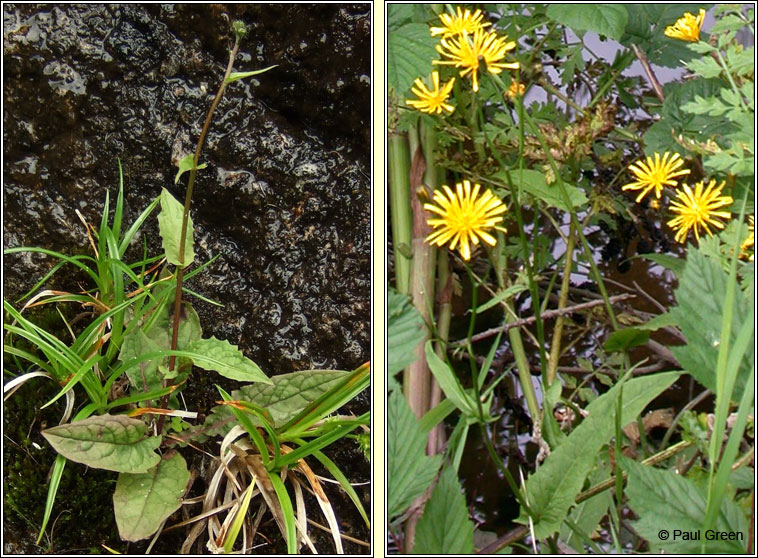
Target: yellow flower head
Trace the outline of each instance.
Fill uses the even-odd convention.
[[[434,61],[432,64],[453,65],[462,69],[459,76],[464,77],[471,74],[473,82],[473,91],[477,92],[479,88],[478,79],[478,74],[480,63],[484,64],[489,72],[493,74],[499,74],[504,69],[519,69],[519,62],[511,63],[502,62],[506,53],[516,47],[516,41],[507,41],[507,37],[498,37],[494,31],[486,33],[481,28],[476,30],[472,36],[465,32],[455,37],[442,37],[440,44],[435,47],[439,53],[450,60]]]
[[[635,201],[640,202],[649,191],[654,189],[656,198],[660,198],[664,186],[676,186],[677,182],[674,178],[691,173],[689,169],[678,170],[684,163],[679,154],[675,152],[669,160],[669,152],[665,152],[662,159],[659,153],[655,153],[655,158],[647,156],[647,162],[638,161],[629,166],[629,170],[636,176],[637,180],[623,186],[621,190],[641,190]]]
[[[514,99],[518,97],[523,95],[525,91],[525,84],[521,83],[514,79],[511,83],[510,87],[506,92],[506,96],[511,99]]]
[[[472,34],[477,30],[492,24],[488,22],[482,22],[483,14],[479,8],[472,15],[468,8],[463,13],[458,6],[456,15],[445,13],[438,15],[444,27],[432,27],[430,30],[432,36],[440,35],[447,37],[458,35],[464,33]]]
[[[434,89],[430,91],[419,77],[416,79],[411,90],[419,99],[417,100],[406,100],[406,104],[410,105],[423,112],[441,114],[444,110],[451,114],[455,109],[455,107],[446,103],[453,86],[455,79],[454,77],[440,89],[439,71],[432,71],[432,78]]]
[[[700,30],[704,21],[705,13],[705,9],[700,9],[697,17],[687,12],[672,25],[667,27],[664,32],[665,36],[678,39],[689,42],[698,42]]]
[[[734,203],[732,197],[720,195],[725,184],[724,180],[717,188],[716,181],[712,179],[706,188],[703,181],[698,182],[695,186],[694,192],[687,184],[683,184],[683,189],[677,192],[677,200],[671,201],[671,210],[679,215],[668,221],[668,226],[677,231],[675,237],[676,241],[684,243],[690,229],[692,228],[699,242],[699,227],[703,228],[711,237],[712,233],[708,225],[722,230],[725,226],[719,219],[730,219],[732,214],[728,211],[717,211],[717,209]]]
[[[742,243],[740,248],[741,250],[740,257],[746,258],[750,261],[754,261],[754,216],[749,216],[748,235]],[[749,250],[752,247],[753,249],[751,254]]]
[[[504,203],[489,190],[484,191],[480,197],[479,193],[481,188],[479,184],[472,185],[469,180],[457,183],[455,194],[448,185],[443,185],[444,193],[439,190],[434,191],[433,199],[436,204],[430,203],[423,204],[426,210],[437,214],[440,218],[427,218],[427,224],[435,229],[425,240],[438,246],[442,246],[449,242],[449,248],[454,251],[457,246],[463,259],[467,261],[471,258],[472,245],[477,246],[480,238],[493,247],[497,240],[487,231],[494,229],[506,232],[504,228],[497,225],[502,222],[502,215],[507,209]]]

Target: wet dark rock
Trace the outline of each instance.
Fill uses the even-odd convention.
[[[126,222],[131,223],[165,187],[183,201],[187,175],[175,186],[176,162],[194,149],[204,120],[228,62],[230,20],[242,19],[249,28],[234,66],[237,72],[278,65],[270,72],[231,84],[216,111],[201,159],[209,166],[198,173],[192,207],[195,230],[196,265],[220,255],[211,267],[188,282],[189,288],[223,304],[222,308],[193,300],[206,334],[230,340],[271,375],[311,368],[351,369],[370,359],[370,15],[368,5],[51,5],[3,4],[4,69],[3,247],[39,246],[69,254],[91,253],[77,209],[91,225],[99,223],[107,190],[116,199],[119,157],[125,176]],[[55,263],[43,256],[24,254],[4,257],[4,299],[17,300]],[[151,217],[130,248],[133,259],[141,258],[144,238],[150,255],[161,251],[156,215]],[[56,287],[77,290],[91,286],[72,270],[55,278]],[[357,400],[354,413],[368,410],[368,397]],[[197,398],[205,407],[211,396],[201,393]]]
[[[4,247],[32,244],[71,253],[87,253],[86,234],[74,211],[78,208],[90,223],[98,223],[107,188],[115,194],[120,157],[125,168],[128,215],[131,221],[166,186],[179,200],[184,198],[185,184],[174,186],[175,162],[194,148],[206,113],[228,61],[228,18],[240,18],[250,26],[234,68],[240,71],[278,64],[271,72],[231,85],[217,110],[202,158],[210,166],[199,173],[193,203],[198,262],[222,254],[209,272],[194,278],[189,287],[226,305],[223,309],[197,303],[208,333],[224,335],[273,374],[311,367],[350,369],[369,359],[370,212],[369,151],[369,14],[366,6],[71,5],[58,7],[9,4],[4,10],[5,66]],[[51,264],[42,257],[11,256],[5,262],[7,298],[16,296]],[[143,231],[155,253],[159,248],[154,217]]]

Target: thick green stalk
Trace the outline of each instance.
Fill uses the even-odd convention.
[[[432,319],[431,307],[434,300],[434,288],[436,248],[425,241],[431,231],[426,222],[426,215],[421,201],[415,190],[420,184],[416,184],[413,177],[421,174],[419,165],[425,164],[424,181],[432,187],[436,186],[438,172],[433,167],[433,153],[436,142],[434,131],[421,124],[420,137],[416,151],[412,150],[413,155],[411,167],[411,187],[412,191],[411,202],[413,213],[412,259],[410,285],[410,293],[414,307],[418,310],[426,324],[430,324]],[[424,337],[415,350],[418,359],[404,371],[403,388],[410,407],[419,419],[428,411],[431,398],[431,373],[426,362],[424,347],[429,337],[429,329],[425,326]]]
[[[436,145],[436,131],[421,122],[418,143],[411,136],[411,179],[413,222],[411,281],[410,293],[413,303],[426,324],[432,324],[436,259],[437,248],[424,241],[432,229],[427,225],[425,211],[416,189],[420,186],[421,165],[424,165],[423,182],[433,188],[437,186],[440,173],[433,164]],[[411,409],[419,420],[429,410],[433,378],[426,360],[424,346],[430,335],[429,329],[425,324],[424,331],[425,335],[414,351],[418,358],[404,371],[403,384],[403,391]],[[416,512],[410,516],[405,525],[405,551],[411,553],[415,538],[415,529],[422,510],[420,499],[415,502]]]
[[[574,223],[572,221],[570,225],[569,234],[566,247],[566,253],[564,265],[564,271],[559,298],[558,310],[564,309],[567,303],[570,284],[570,278],[572,267],[573,254],[575,239]],[[548,361],[547,376],[546,374],[547,387],[549,387],[555,379],[560,355],[561,342],[564,319],[564,314],[559,314],[556,320],[551,347],[550,357]]]
[[[411,259],[410,251],[413,217],[411,206],[410,177],[410,155],[407,135],[401,134],[391,134],[388,139],[389,195],[392,226],[395,278],[395,285],[398,291],[404,294],[409,294]]]
[[[438,357],[444,362],[448,344],[452,310],[452,276],[450,272],[449,254],[448,250],[439,250],[437,260],[437,275],[438,309],[436,327],[438,340],[435,346],[435,351]],[[427,449],[427,453],[431,455],[439,453],[444,442],[444,432],[443,425],[439,424],[430,431]],[[432,409],[442,401],[442,390],[436,379],[432,378],[431,396],[429,408]]]

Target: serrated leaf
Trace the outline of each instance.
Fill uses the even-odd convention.
[[[436,556],[443,554],[466,555],[474,554],[474,526],[468,517],[468,512],[464,495],[456,474],[452,467],[448,466],[444,468],[420,519],[416,527],[415,543],[412,553]]]
[[[678,305],[668,312],[676,319],[680,329],[687,340],[687,346],[674,346],[670,348],[682,367],[696,379],[703,386],[716,392],[716,373],[724,304],[724,295],[729,277],[722,267],[718,258],[709,257],[704,254],[704,249],[691,247],[688,251],[685,268],[675,295]],[[753,319],[752,303],[743,290],[737,290],[735,298],[730,344],[733,345],[741,326],[745,321]],[[735,401],[740,399],[748,376],[754,365],[754,354],[752,349],[745,353],[740,361],[732,397]]]
[[[161,211],[158,216],[159,229],[162,240],[162,245],[169,263],[186,267],[194,261],[193,238],[194,229],[192,218],[188,217],[187,229],[185,237],[185,244],[183,258],[180,254],[180,241],[184,207],[163,187],[161,195]]]
[[[692,60],[687,64],[687,68],[692,72],[701,76],[707,79],[719,77],[723,70],[716,60],[709,56]]]
[[[442,455],[426,456],[427,435],[422,430],[400,390],[393,390],[388,399],[387,438],[387,495],[388,517],[391,521],[406,510],[410,504],[426,490],[434,479],[442,461]]]
[[[273,383],[253,361],[244,356],[238,348],[227,341],[213,338],[196,340],[186,350],[197,354],[193,359],[194,365],[207,370],[215,371],[225,377],[235,380],[247,382],[260,382],[268,384]]]
[[[148,436],[147,425],[140,420],[121,415],[103,414],[45,430],[41,433],[57,452],[70,460],[97,468],[119,472],[142,473],[158,463],[160,456],[153,451],[161,444],[161,436]]]
[[[676,152],[683,156],[689,156],[688,152],[674,139],[679,134],[704,141],[705,139],[730,133],[733,129],[733,124],[725,123],[723,118],[718,118],[707,115],[694,115],[684,110],[684,106],[699,96],[706,98],[713,96],[719,93],[723,85],[722,81],[715,79],[708,80],[702,79],[681,82],[668,82],[664,87],[664,104],[661,110],[661,120],[653,124],[642,137],[645,143],[645,154],[652,157],[655,152],[662,153],[666,151]]]
[[[628,473],[627,493],[630,505],[639,519],[633,523],[636,532],[648,541],[651,552],[692,555],[702,553],[701,546],[704,542],[706,554],[742,554],[746,552],[745,542],[748,538],[748,526],[743,513],[737,505],[728,498],[723,499],[720,513],[713,530],[723,533],[741,533],[742,541],[716,540],[707,540],[701,529],[704,523],[707,500],[707,493],[693,482],[671,470],[660,470],[642,465],[628,459],[623,459],[623,467]],[[699,540],[685,540],[684,536],[673,536],[674,528],[683,532],[698,533]],[[662,529],[667,529],[670,535],[665,541],[659,535]]]
[[[498,293],[490,300],[480,306],[477,306],[476,311],[477,314],[484,312],[506,300],[508,300],[514,296],[528,289],[527,286],[522,284],[515,284]]]
[[[526,488],[529,504],[535,514],[533,521],[535,538],[540,539],[550,536],[560,528],[584,483],[585,479],[594,466],[596,457],[601,448],[609,441],[614,431],[614,416],[619,386],[616,385],[587,406],[586,410],[589,414],[583,421],[548,457],[543,465],[527,479]],[[632,379],[623,384],[623,399],[622,424],[627,424],[636,418],[649,403],[672,384],[681,375],[676,372],[667,372]],[[522,510],[517,522],[525,524],[529,523],[527,514]]]
[[[432,60],[437,59],[438,55],[434,47],[437,41],[431,37],[428,25],[421,23],[408,23],[391,32],[388,37],[387,64],[388,87],[395,90],[401,98],[410,93],[411,86],[415,79],[430,75],[433,69]],[[405,104],[401,99],[401,104]]]
[[[182,174],[192,169],[194,164],[194,154],[189,154],[182,158],[178,164],[178,171],[175,177],[175,184],[178,184],[180,178]],[[199,170],[206,168],[208,164],[202,163],[204,164],[199,164],[196,168]]]
[[[311,403],[316,400],[351,373],[350,371],[334,370],[309,370],[274,376],[270,380],[270,385],[254,384],[246,386],[232,392],[232,398],[252,402],[264,408],[270,413],[276,427],[283,425],[290,420]]]
[[[424,338],[424,323],[422,317],[410,302],[409,297],[401,294],[393,288],[389,288],[387,308],[388,315],[387,336],[387,374],[392,375],[401,370],[416,360],[415,349]]]
[[[576,31],[592,31],[617,40],[621,39],[625,29],[629,15],[625,6],[617,4],[550,4],[545,14],[552,20],[570,27]]]
[[[603,349],[608,353],[615,352],[622,352],[634,347],[646,344],[649,338],[650,333],[637,328],[626,328],[615,331],[611,334],[603,345]]]
[[[172,457],[161,459],[157,465],[144,473],[138,474],[123,473],[119,475],[113,497],[114,511],[119,534],[122,540],[135,542],[144,539],[155,533],[165,519],[172,515],[180,506],[190,475],[184,458],[178,453],[174,453]]]
[[[229,76],[224,83],[228,84],[238,80],[242,79],[256,75],[266,72],[278,66],[279,65],[273,65],[266,68],[258,70],[246,72],[232,72]]]

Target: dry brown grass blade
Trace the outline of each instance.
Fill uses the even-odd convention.
[[[369,542],[361,540],[346,534],[341,533],[341,538],[347,541],[369,548],[371,546]],[[320,524],[312,519],[308,518],[308,523],[313,526],[326,532],[331,532],[331,530],[326,526]]]
[[[335,545],[336,550],[338,554],[344,554],[339,526],[332,506],[317,477],[303,459],[297,463],[297,469],[302,472],[307,479],[313,491],[330,528]]]
[[[89,224],[83,216],[78,209],[74,209],[76,214],[84,225],[89,241],[94,253],[96,258],[99,258],[98,251],[96,245],[92,236],[90,230],[94,231],[94,227]]]
[[[296,512],[296,525],[300,540],[305,543],[314,554],[318,554],[312,541],[307,532],[307,513],[301,485],[299,481],[294,475],[290,474],[289,476],[295,492],[297,514]]]

